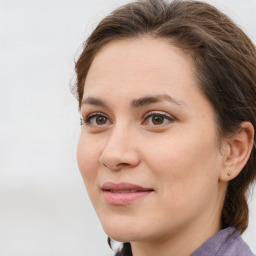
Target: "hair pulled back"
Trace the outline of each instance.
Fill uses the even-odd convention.
[[[85,80],[91,64],[99,49],[112,40],[148,36],[152,38],[165,38],[172,44],[185,51],[193,57],[197,74],[199,87],[214,107],[220,138],[228,134],[234,133],[239,129],[242,122],[249,121],[256,129],[256,51],[255,47],[246,34],[225,15],[209,4],[197,1],[175,0],[169,3],[163,0],[141,0],[122,6],[103,19],[85,42],[83,51],[76,64],[77,83],[73,89],[78,99],[80,107],[83,94]],[[242,233],[248,227],[248,215],[247,192],[250,185],[256,178],[256,150],[254,137],[254,146],[249,160],[244,168],[236,178],[229,182],[221,217],[222,228],[233,226]],[[124,243],[123,247],[116,256],[127,256],[132,255],[130,243]]]

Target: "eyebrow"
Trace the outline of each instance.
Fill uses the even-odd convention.
[[[167,101],[179,106],[186,106],[186,103],[171,96],[166,94],[160,94],[162,95],[148,96],[147,96],[132,100],[130,105],[131,105],[132,108],[136,108],[141,107],[155,103],[157,103],[163,101]],[[102,100],[98,98],[90,97],[86,97],[88,98],[83,99],[81,103],[81,105],[86,104],[98,106],[103,107],[108,107],[108,105]]]
[[[170,95],[165,94],[161,94],[161,95],[150,96],[146,96],[141,98],[136,99],[131,102],[131,106],[137,108],[137,107],[141,107],[155,103],[157,103],[162,101],[166,101],[176,104],[174,105],[182,106],[186,106],[185,102],[182,101],[170,96]]]
[[[107,107],[107,104],[103,101],[97,98],[90,97],[86,97],[88,98],[83,99],[81,103],[81,105],[86,104],[98,106],[105,107]]]

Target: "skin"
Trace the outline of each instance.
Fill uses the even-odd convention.
[[[236,168],[231,177],[226,174],[234,167],[234,158],[241,155],[242,150],[233,150],[231,142],[223,141],[220,146],[217,136],[217,129],[212,106],[198,88],[193,62],[190,56],[163,39],[152,39],[148,37],[113,41],[104,46],[97,54],[92,63],[86,79],[81,111],[83,119],[88,121],[83,124],[77,150],[78,165],[93,205],[107,235],[118,241],[131,241],[133,256],[154,255],[182,256],[189,255],[220,229],[220,216],[228,181],[238,174],[242,167]],[[104,199],[101,187],[104,182],[126,182],[154,189],[152,193],[127,205],[110,205]],[[157,102],[138,103],[138,98],[149,97],[159,97]],[[242,166],[248,157],[248,153],[244,155]],[[237,139],[235,145],[240,145]],[[104,115],[103,119],[98,115]]]

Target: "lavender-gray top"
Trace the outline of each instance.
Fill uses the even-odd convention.
[[[230,227],[220,231],[210,238],[195,251],[189,256],[255,256],[252,252],[248,246],[242,239],[239,232],[234,228]]]

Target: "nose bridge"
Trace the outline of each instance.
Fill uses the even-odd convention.
[[[139,161],[138,153],[136,147],[136,133],[132,127],[125,122],[123,122],[114,126],[110,132],[109,136],[104,147],[102,154],[100,158],[100,162],[105,166],[111,169],[118,169],[123,166],[128,166],[132,167],[137,165]]]
[[[131,148],[135,146],[136,145],[132,145],[132,138],[130,129],[131,129],[128,125],[124,124],[122,125],[118,125],[114,126],[109,137],[107,142],[106,143],[104,151],[109,151],[109,153],[116,153],[117,157],[120,154],[124,154],[128,151],[133,149]]]
[[[116,145],[120,146],[121,150],[123,147],[123,150],[129,146],[129,142],[131,142],[131,135],[130,137],[131,131],[131,127],[127,122],[123,122],[123,123],[115,125],[112,130],[108,143],[109,145],[114,147],[115,148],[118,146]]]

